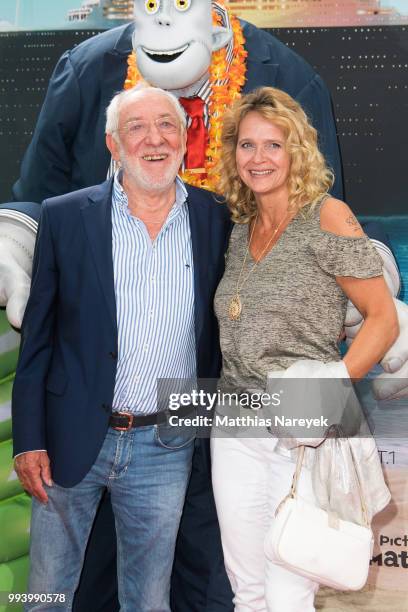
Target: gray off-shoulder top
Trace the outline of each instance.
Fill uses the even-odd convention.
[[[223,390],[238,391],[249,388],[264,389],[268,371],[285,369],[298,359],[314,359],[326,362],[340,359],[337,339],[342,330],[346,311],[347,298],[336,282],[335,276],[349,276],[359,278],[371,278],[382,274],[382,264],[381,259],[367,237],[344,237],[320,229],[320,211],[323,201],[305,217],[299,214],[292,220],[271,250],[250,274],[240,293],[243,309],[239,320],[231,320],[228,315],[229,304],[236,291],[237,282],[247,249],[248,225],[235,225],[232,232],[226,259],[226,270],[215,294],[215,310],[219,323],[223,365],[219,388]],[[254,263],[249,253],[240,279],[246,277]]]

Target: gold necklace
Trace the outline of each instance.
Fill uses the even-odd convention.
[[[289,213],[287,212],[273,232],[271,237],[267,242],[265,246],[255,260],[255,262],[240,285],[241,279],[249,252],[251,243],[258,217],[258,212],[256,215],[255,221],[251,232],[244,258],[238,278],[235,293],[229,302],[228,313],[230,320],[238,321],[242,312],[242,302],[240,297],[240,293],[249,277],[262,259],[264,255],[283,223],[288,217]]]

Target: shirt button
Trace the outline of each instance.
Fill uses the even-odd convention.
[[[156,279],[157,278],[153,275],[151,278],[151,280],[153,283]]]
[[[134,379],[137,384],[140,380],[140,377],[139,376],[135,376]]]
[[[147,344],[145,344],[144,347],[144,351],[148,351],[148,347],[149,348]]]

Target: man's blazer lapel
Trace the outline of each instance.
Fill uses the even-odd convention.
[[[112,254],[112,232],[111,209],[112,187],[113,181],[112,179],[96,187],[88,196],[87,200],[81,208],[82,217],[86,233],[90,246],[94,261],[97,274],[106,303],[109,314],[116,334],[117,327],[116,320],[116,307],[114,287],[113,259]]]
[[[204,321],[205,309],[207,301],[206,296],[208,292],[208,275],[210,224],[210,210],[200,205],[199,198],[197,192],[192,193],[190,186],[186,185],[188,193],[188,206],[194,266],[194,289],[195,311],[195,328],[196,346],[198,351],[200,337],[202,332]]]

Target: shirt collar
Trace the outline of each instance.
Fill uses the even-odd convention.
[[[122,171],[120,168],[115,171],[114,175],[113,186],[112,197],[114,204],[116,204],[127,208],[128,202],[127,196],[122,186],[121,181]]]

